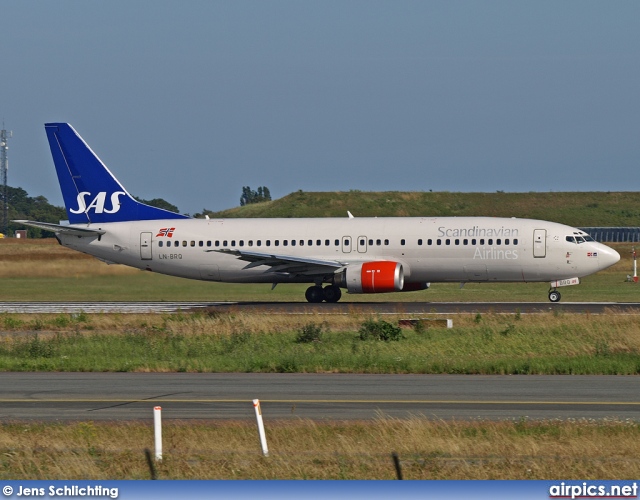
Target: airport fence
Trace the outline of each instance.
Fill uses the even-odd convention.
[[[637,243],[640,242],[640,227],[583,227],[579,229],[587,233],[598,242],[606,243],[621,242]]]

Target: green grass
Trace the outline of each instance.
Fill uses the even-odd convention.
[[[326,320],[320,340],[309,342],[299,342],[300,332],[313,321],[296,319],[284,326],[276,319],[264,326],[259,316],[181,314],[174,316],[149,315],[140,320],[119,317],[113,325],[91,315],[71,316],[39,316],[25,320],[22,316],[4,314],[0,318],[5,330],[17,332],[0,342],[0,371],[129,371],[248,372],[441,373],[489,374],[640,374],[640,327],[633,316],[604,316],[549,314],[543,315],[468,315],[456,317],[454,329],[403,330],[401,338],[395,341],[362,340],[358,330],[361,325],[372,318],[350,319],[351,325]]]
[[[358,190],[346,192],[295,192],[277,200],[234,208],[220,212],[207,212],[212,217],[230,218],[239,217],[346,217],[348,210],[357,217],[372,216],[490,216],[540,219],[563,223],[573,226],[637,226],[640,219],[640,196],[634,192],[596,192],[500,193],[420,192],[362,192]]]
[[[205,282],[167,276],[141,271],[133,274],[116,276],[102,275],[91,276],[29,277],[3,278],[0,290],[0,301],[138,301],[142,300],[161,301],[244,301],[305,302],[304,291],[309,285],[279,284],[274,291],[269,284],[233,284]],[[548,283],[467,284],[461,289],[459,284],[435,284],[428,290],[417,292],[385,294],[350,295],[344,292],[341,302],[427,302],[516,301],[547,302]],[[606,272],[584,278],[581,285],[560,289],[564,301],[600,301],[637,302],[640,295],[638,285],[624,282],[626,274]]]

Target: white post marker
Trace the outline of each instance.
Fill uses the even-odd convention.
[[[154,426],[155,448],[155,461],[162,461],[162,441],[161,418],[161,407],[157,405],[154,409]]]
[[[637,271],[636,252],[635,247],[632,247],[633,257],[633,280],[636,284],[638,281]]]
[[[267,457],[268,455],[268,449],[261,410],[260,403],[259,399],[254,399],[253,404],[256,415],[258,429],[262,450],[264,456]]]

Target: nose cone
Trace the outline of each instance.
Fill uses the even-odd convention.
[[[620,259],[620,254],[615,250],[605,245],[599,244],[598,255],[598,261],[600,269],[605,269],[617,263]]]

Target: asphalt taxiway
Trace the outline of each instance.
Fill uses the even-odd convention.
[[[595,419],[640,420],[640,376],[502,376],[325,374],[109,373],[1,373],[0,378],[0,421],[23,420],[128,420],[151,419],[154,406],[162,406],[164,419],[254,419],[252,399],[260,399],[265,419],[353,420],[385,417],[404,418],[419,416],[435,419],[473,420],[533,419]]]

